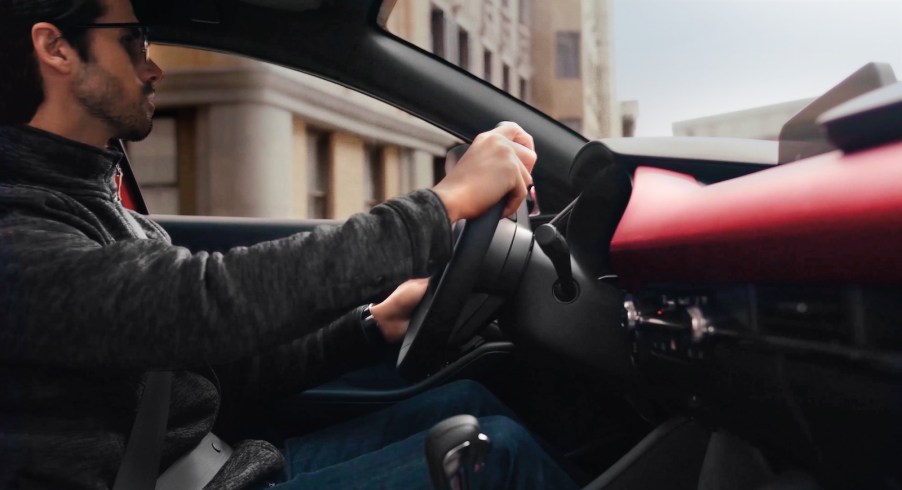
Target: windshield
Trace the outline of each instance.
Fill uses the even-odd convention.
[[[654,0],[501,0],[443,1],[397,0],[385,26],[389,31],[465,69],[529,103],[590,138],[629,136],[722,136],[775,140],[783,124],[811,101],[869,62],[885,62],[902,77],[902,2],[895,0]]]

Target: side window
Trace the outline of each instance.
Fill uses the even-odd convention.
[[[342,219],[370,208],[383,201],[434,184],[433,158],[443,157],[446,149],[458,143],[458,139],[400,110],[338,85],[284,68],[244,58],[169,46],[154,46],[154,60],[167,72],[164,80],[157,88],[155,129],[146,140],[128,144],[129,157],[148,209],[151,214],[169,214],[310,219],[317,218]]]

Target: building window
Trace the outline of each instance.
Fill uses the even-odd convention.
[[[308,207],[308,217],[312,219],[324,219],[330,217],[329,194],[331,183],[330,134],[314,130],[308,130],[307,135]]]
[[[468,71],[470,70],[470,49],[469,36],[466,30],[460,29],[458,32],[458,66]]]
[[[433,168],[433,180],[434,184],[438,184],[447,174],[446,163],[446,156],[433,156],[433,160],[432,164]]]
[[[446,34],[445,17],[443,11],[433,7],[431,14],[431,25],[432,47],[433,53],[440,57],[445,58],[446,54],[446,48],[445,44]]]
[[[635,136],[635,131],[636,121],[631,117],[623,117],[622,120],[622,129],[621,127],[623,137],[631,137]],[[687,136],[691,136],[691,134],[687,134]]]
[[[492,81],[492,73],[493,59],[492,52],[486,49],[483,55],[483,78],[487,81],[491,83]]]
[[[580,32],[558,32],[556,36],[556,71],[557,77],[565,79],[580,78]]]
[[[529,81],[525,78],[521,78],[519,84],[519,95],[522,101],[529,101]]]
[[[364,148],[364,157],[365,155],[364,167],[365,203],[367,209],[371,208],[379,204],[385,200],[385,175],[384,168],[383,147],[371,144],[366,144]]]
[[[518,18],[520,23],[525,25],[530,23],[531,17],[531,0],[519,0],[519,9]]]
[[[563,118],[559,121],[569,128],[580,134],[582,133],[582,120],[579,118]]]
[[[502,71],[502,87],[504,91],[510,93],[511,91],[511,78],[510,67],[504,63]]]
[[[129,160],[149,212],[156,214],[195,214],[194,157],[195,144],[193,135],[194,121],[194,113],[191,109],[175,112],[160,112],[154,119],[154,129],[144,141],[128,143]]]

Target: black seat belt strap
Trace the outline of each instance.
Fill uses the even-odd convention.
[[[148,372],[145,388],[139,403],[136,417],[114,485],[112,490],[154,490],[159,473],[163,442],[165,435],[169,412],[172,380],[172,372]]]

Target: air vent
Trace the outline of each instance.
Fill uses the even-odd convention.
[[[850,345],[853,339],[851,323],[848,318],[841,289],[810,287],[801,288],[761,287],[758,291],[758,327],[761,334],[784,337],[793,339],[835,343]]]

